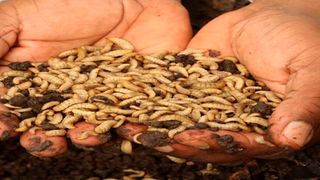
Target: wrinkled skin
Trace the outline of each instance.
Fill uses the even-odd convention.
[[[274,158],[286,156],[291,152],[302,148],[319,139],[320,95],[320,26],[319,1],[301,2],[303,1],[257,0],[252,4],[242,9],[225,14],[213,20],[200,30],[190,43],[188,48],[206,48],[218,50],[225,56],[236,56],[249,70],[257,79],[267,84],[271,89],[284,95],[285,99],[276,109],[269,121],[271,126],[264,138],[277,146],[270,146],[258,143],[254,140],[258,135],[254,133],[247,133],[220,131],[214,132],[207,130],[187,130],[175,136],[174,141],[171,145],[155,148],[163,152],[194,160],[221,163],[227,163],[240,162],[253,157],[268,158]],[[212,134],[227,135],[233,136],[234,140],[240,143],[242,151],[234,154],[229,154],[218,144],[216,139],[211,138]],[[132,129],[128,123],[127,129]]]
[[[192,32],[187,12],[178,0],[64,0],[10,0],[0,4],[0,54],[1,64],[7,64],[14,61],[44,61],[50,57],[56,55],[62,51],[78,47],[82,45],[103,45],[106,41],[106,37],[121,37],[131,42],[136,48],[136,50],[142,53],[150,53],[168,50],[171,51],[181,51],[186,47],[192,36]],[[99,140],[106,138],[97,137],[98,139],[89,138],[85,140],[79,140],[77,136],[81,131],[94,128],[93,125],[87,125],[79,124],[77,129],[67,134],[71,139],[78,144],[92,146],[100,144]],[[17,126],[17,121],[12,121],[11,124],[7,123],[7,118],[0,119],[0,139],[6,139],[16,134],[9,127],[13,127]],[[39,136],[44,142],[46,138],[42,129],[35,134],[25,133],[20,143],[29,150],[32,145],[32,138]],[[45,149],[40,152],[32,153],[40,156],[51,157],[62,153],[68,148],[51,148],[50,152]],[[55,138],[51,147],[60,147],[59,142],[66,147],[65,138]],[[1,68],[4,72],[7,68]],[[3,112],[5,107],[1,107]]]
[[[221,51],[222,55],[235,56],[241,60],[248,68],[256,78],[264,82],[273,90],[283,94],[285,99],[273,114],[270,120],[271,126],[265,138],[277,146],[272,146],[256,143],[254,139],[259,135],[252,133],[245,133],[222,131],[214,132],[207,130],[187,130],[175,136],[174,141],[166,146],[156,147],[158,151],[193,160],[220,163],[227,163],[246,160],[253,157],[272,158],[284,156],[293,151],[304,147],[309,143],[319,139],[318,118],[320,113],[319,104],[320,81],[317,77],[320,73],[320,63],[318,59],[320,50],[320,33],[319,10],[320,4],[315,0],[311,0],[307,2],[301,2],[297,0],[288,1],[274,0],[256,0],[253,4],[239,10],[220,16],[209,23],[192,39],[189,45],[190,48],[208,48]],[[243,151],[233,154],[229,154],[217,143],[216,139],[212,138],[212,134],[231,135]],[[118,134],[123,137],[131,140],[134,135],[146,130],[146,126],[134,124],[126,124],[117,130]],[[143,52],[151,52],[159,49],[152,49],[140,48],[144,41],[128,37],[121,36],[130,40]],[[171,36],[167,35],[168,39],[152,39],[160,46],[159,42],[168,42],[172,37],[176,38],[183,34],[177,32],[178,36]],[[65,49],[81,45],[77,40],[73,45]],[[5,59],[10,60],[11,54],[14,50],[6,55]],[[42,53],[32,53],[34,57]],[[180,46],[174,45],[168,48],[175,48]],[[172,31],[161,31],[165,34]],[[31,57],[23,54],[23,58]],[[33,51],[27,51],[30,56]],[[13,36],[7,36],[8,40]],[[170,42],[179,42],[175,40]],[[162,27],[159,23],[158,27]],[[57,39],[59,36],[52,39]]]

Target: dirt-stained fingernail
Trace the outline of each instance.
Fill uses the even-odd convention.
[[[304,121],[292,121],[286,126],[282,132],[282,135],[286,137],[289,142],[282,142],[285,143],[294,143],[300,147],[302,147],[310,141],[313,136],[313,130],[312,126],[308,123]]]

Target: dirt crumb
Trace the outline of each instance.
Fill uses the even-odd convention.
[[[163,146],[169,143],[169,141],[167,133],[160,132],[156,131],[147,131],[139,136],[138,139],[144,146],[149,147]]]
[[[8,65],[9,68],[13,70],[24,71],[28,70],[28,68],[32,66],[30,62],[28,61],[24,61],[26,62],[13,62]]]
[[[14,77],[10,76],[7,77],[2,80],[2,82],[6,88],[10,88],[10,87],[14,86],[14,85],[13,81]]]
[[[85,73],[89,73],[94,69],[97,67],[93,65],[81,65],[80,68],[80,73],[85,74]]]
[[[14,106],[23,107],[23,108],[27,107],[27,103],[29,99],[29,98],[22,95],[17,95],[13,97],[9,100],[9,104]]]
[[[258,103],[251,108],[251,112],[253,113],[257,113],[261,114],[262,117],[264,117],[268,116],[272,114],[272,106],[260,101]]]
[[[223,60],[223,61],[219,63],[219,67],[218,70],[222,71],[226,71],[231,73],[234,74],[238,74],[240,73],[237,68],[235,64],[235,63],[230,60]]]
[[[185,55],[181,54],[183,55],[178,55],[174,58],[176,58],[176,62],[181,63],[185,66],[190,65],[192,65],[196,63],[196,61],[194,57],[195,56],[189,55]]]

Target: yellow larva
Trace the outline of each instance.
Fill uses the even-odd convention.
[[[118,50],[109,51],[109,52],[103,54],[104,56],[108,56],[113,58],[115,57],[119,57],[129,53],[132,53],[132,50],[128,49],[120,49]]]
[[[63,119],[63,115],[61,113],[58,113],[54,114],[54,115],[51,121],[50,120],[50,124],[54,124],[55,125],[60,123]]]
[[[61,59],[57,58],[52,58],[48,60],[48,65],[53,69],[62,69],[69,68],[69,66],[65,61],[61,61]]]
[[[77,50],[73,49],[72,50],[68,50],[63,52],[58,55],[59,58],[63,58],[73,55],[75,55],[79,52]]]
[[[180,158],[168,155],[166,155],[167,158],[176,163],[181,164],[185,163],[187,160]]]
[[[64,83],[59,87],[58,91],[61,92],[69,89],[73,86],[74,82],[69,78],[65,78],[64,81]]]
[[[200,99],[200,102],[215,102],[220,103],[226,105],[232,105],[232,103],[225,99],[221,97],[212,95],[213,96],[208,96],[204,98]]]
[[[143,57],[145,58],[145,60],[149,61],[156,64],[163,65],[167,65],[167,62],[164,61],[158,58],[147,55]]]
[[[174,129],[168,131],[168,137],[171,138],[172,138],[177,134],[184,131],[187,127],[182,125]]]
[[[54,84],[61,85],[65,82],[61,79],[57,77],[56,76],[49,73],[43,72],[41,72],[37,75],[44,80]]]
[[[183,87],[179,84],[176,84],[175,87],[178,93],[184,94],[187,95],[191,94],[191,91],[190,90]]]
[[[198,79],[198,81],[203,82],[215,82],[220,79],[219,76],[215,75],[209,75],[211,74],[207,75],[203,77]]]
[[[78,74],[80,75],[76,78],[78,79],[75,79],[74,83],[76,83],[81,84],[85,82],[89,79],[87,75],[85,74]]]
[[[129,42],[123,39],[117,38],[108,38],[108,40],[109,40],[120,47],[120,48],[125,49],[133,50],[134,48],[134,46]]]
[[[224,78],[224,80],[230,80],[234,82],[235,82],[235,83],[234,87],[239,90],[240,90],[244,87],[245,83],[244,79],[239,76],[233,75],[231,76],[227,76],[229,77]]]
[[[88,62],[103,61],[110,61],[114,60],[114,58],[110,56],[106,55],[101,55],[97,56],[87,57],[81,60],[83,62]]]
[[[184,68],[180,66],[170,66],[169,69],[171,71],[179,73],[184,76],[186,77],[190,76],[189,75],[188,71]]]
[[[155,120],[160,121],[176,120],[182,122],[184,124],[189,124],[193,125],[194,123],[189,117],[181,115],[164,115],[160,117]]]
[[[188,73],[194,73],[195,72],[201,74],[203,76],[209,75],[209,72],[203,68],[195,66],[191,67],[189,70],[188,68]]]
[[[251,118],[250,116],[245,118],[244,117],[244,121],[247,123],[251,123],[260,125],[264,127],[268,127],[268,122],[267,120],[260,117],[256,117],[252,116]]]
[[[62,102],[62,103],[54,107],[53,108],[54,111],[62,111],[67,108],[75,104],[81,103],[85,101],[81,99],[69,99]]]
[[[170,87],[165,84],[160,84],[158,87],[163,90],[169,92],[173,94],[176,94],[177,92],[175,88]]]
[[[140,96],[132,97],[132,98],[124,100],[119,103],[119,106],[124,106],[132,103],[138,100],[148,98],[146,96],[142,95]]]
[[[74,129],[75,127],[73,124],[80,120],[80,117],[82,116],[74,115],[66,115],[63,120],[62,123],[63,127],[67,128],[68,129]]]
[[[112,127],[114,125],[118,122],[114,120],[108,120],[104,122],[99,125],[95,128],[95,132],[100,134],[108,132]]]
[[[179,115],[183,115],[187,116],[188,115],[192,112],[193,108],[191,107],[186,107],[188,108],[184,108],[186,109],[179,111],[174,112]]]
[[[24,132],[28,130],[32,125],[36,118],[34,117],[30,118],[28,118],[23,120],[19,123],[19,127],[14,131],[20,132]]]
[[[89,95],[87,91],[83,89],[76,89],[72,91],[79,96],[79,98],[83,100],[87,100],[89,97]]]
[[[121,147],[121,151],[126,154],[132,154],[132,145],[130,141],[126,140],[122,140]]]
[[[161,75],[153,77],[158,80],[160,83],[169,84],[173,82],[171,81],[165,77]]]
[[[85,131],[81,133],[81,134],[77,139],[81,140],[86,139],[90,136],[98,136],[98,134],[96,132],[92,131]]]
[[[204,103],[200,105],[205,108],[215,109],[228,110],[234,110],[234,107],[230,105],[221,104],[217,103]]]
[[[66,134],[66,130],[62,129],[58,130],[50,130],[45,132],[45,135],[50,136],[65,136]]]
[[[87,110],[79,109],[72,109],[71,112],[76,115],[83,116],[88,116],[96,112]]]
[[[245,121],[240,118],[236,117],[230,117],[232,118],[228,118],[224,120],[225,123],[234,122],[236,122],[243,125],[246,125]]]
[[[102,112],[109,113],[113,113],[126,115],[130,115],[134,112],[136,111],[134,110],[127,110],[121,109],[117,107],[109,106],[107,106],[103,109],[101,109]]]

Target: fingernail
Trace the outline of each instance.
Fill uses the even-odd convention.
[[[294,122],[290,122],[285,128],[282,133],[283,135],[284,136],[289,140],[301,147],[308,143],[311,139],[313,135],[313,129],[311,125],[310,124],[303,121],[292,121]]]
[[[154,147],[154,149],[155,149],[161,152],[165,153],[169,153],[175,150],[171,147],[172,146],[167,145],[165,146]]]

